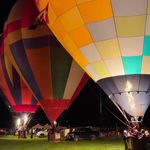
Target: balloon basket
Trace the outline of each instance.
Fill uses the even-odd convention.
[[[48,141],[52,141],[56,142],[60,141],[61,137],[60,139],[60,133],[55,132],[53,133],[48,135]]]
[[[150,139],[148,138],[143,138],[139,139],[134,137],[128,137],[126,138],[124,137],[125,150],[150,150]]]
[[[27,138],[27,135],[26,131],[18,131],[18,139],[22,138],[23,139]]]

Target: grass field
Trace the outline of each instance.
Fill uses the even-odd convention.
[[[52,142],[48,142],[46,138],[40,139],[41,138],[37,138],[29,139],[31,138],[23,139],[17,139],[17,137],[11,136],[6,136],[4,137],[0,137],[0,150],[124,150],[124,145],[122,139],[101,139],[93,141],[87,141],[87,140],[75,142],[74,141],[70,141]]]

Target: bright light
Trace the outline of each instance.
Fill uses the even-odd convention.
[[[147,131],[146,129],[144,133],[146,137],[150,135],[149,134],[148,129]]]
[[[127,133],[127,130],[124,130],[124,133]]]
[[[130,109],[130,111],[134,113],[135,116],[138,112],[137,108],[136,107],[134,96],[133,97],[132,93],[126,93],[127,99]],[[127,81],[126,84],[126,86],[125,91],[130,92],[132,91],[133,85],[129,82],[131,81]]]
[[[133,86],[132,85],[128,80],[126,83],[126,86],[125,91],[131,91]]]
[[[53,122],[55,126],[57,123],[56,121]]]
[[[19,127],[21,123],[21,119],[19,118],[18,117],[16,124],[18,127]]]
[[[24,121],[24,125],[27,123],[28,119],[28,118],[27,114],[25,114],[23,119]]]
[[[138,118],[140,117],[136,116],[134,117],[136,122],[138,122]]]

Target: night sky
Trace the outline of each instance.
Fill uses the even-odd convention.
[[[115,115],[123,120],[123,118],[119,112],[105,94],[92,79],[89,79],[88,83],[86,85],[83,89],[80,94],[68,110],[64,111],[64,113],[59,117],[58,122],[60,125],[71,126],[102,126],[111,127],[111,126],[115,127],[117,123],[118,126],[123,126],[123,124],[115,118],[113,114],[115,114]],[[0,128],[8,127],[7,128],[14,126],[13,125],[12,112],[11,112],[4,102],[4,100],[0,95]],[[4,23],[7,18],[8,15],[11,8],[15,2],[17,0],[1,0],[0,3],[0,33],[2,33]],[[49,122],[46,116],[41,108],[40,108],[33,117],[32,122],[28,125],[32,126],[34,124],[39,123],[44,124],[48,122]],[[150,113],[149,108],[144,118],[144,124],[148,126],[149,126],[150,118]],[[102,112],[101,114],[100,107],[100,99],[101,97],[102,105]]]

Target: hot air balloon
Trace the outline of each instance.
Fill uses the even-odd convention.
[[[36,5],[41,13],[45,12],[47,19],[43,18],[57,38],[70,54],[99,86],[103,89],[125,117],[130,122],[137,122],[141,121],[150,103],[150,71],[149,67],[150,63],[150,48],[149,44],[150,38],[150,5],[149,1],[145,0],[94,0],[64,0],[60,2],[59,0],[44,0],[46,1],[35,0]],[[126,112],[130,117],[130,119],[126,117]]]
[[[31,93],[18,74],[14,67],[9,62],[9,66],[12,77],[12,82],[10,79],[8,75],[7,68],[6,70],[6,65],[4,59],[4,55],[5,54],[1,53],[0,60],[0,87],[2,94],[5,98],[3,98],[9,102],[6,103],[11,105],[7,107],[12,107],[13,111],[17,113],[35,113],[36,111],[39,107],[37,100],[33,97]],[[3,52],[4,46],[3,36],[1,36],[0,41],[0,51]]]
[[[33,1],[27,0],[22,1],[18,1],[12,9],[10,13],[10,18],[5,25],[5,29],[4,50],[4,55],[6,64],[8,64],[7,67],[8,73],[10,71],[9,62],[7,61],[11,61],[14,66],[21,77],[23,79],[34,95],[40,103],[48,118],[52,124],[59,117],[64,110],[68,108],[79,93],[87,81],[88,77],[80,67],[73,61],[71,57],[64,49],[56,39],[45,24],[41,23],[33,30],[30,28],[34,22],[35,18],[38,16],[38,12]],[[16,18],[14,11],[20,16]],[[9,77],[12,78],[10,73],[9,73]]]
[[[16,128],[19,134],[18,135],[20,138],[22,134],[23,135],[22,137],[27,137],[26,136],[26,128],[28,124],[32,118],[33,115],[39,107],[40,106],[35,98],[34,98],[29,90],[22,80],[21,81],[20,77],[12,65],[11,71],[12,71],[13,82],[10,81],[6,68],[3,55],[1,56],[0,57],[0,88],[1,96],[2,96],[5,103],[11,112],[15,122],[13,123],[16,123]],[[19,119],[19,123],[18,121]]]
[[[24,83],[20,78],[18,74],[12,65],[12,69],[13,83],[11,82],[7,73],[6,68],[3,57],[1,55],[0,64],[0,87],[2,91],[6,98],[9,102],[14,111],[14,112],[19,113],[35,113],[39,106],[37,100],[33,97],[31,93]]]

